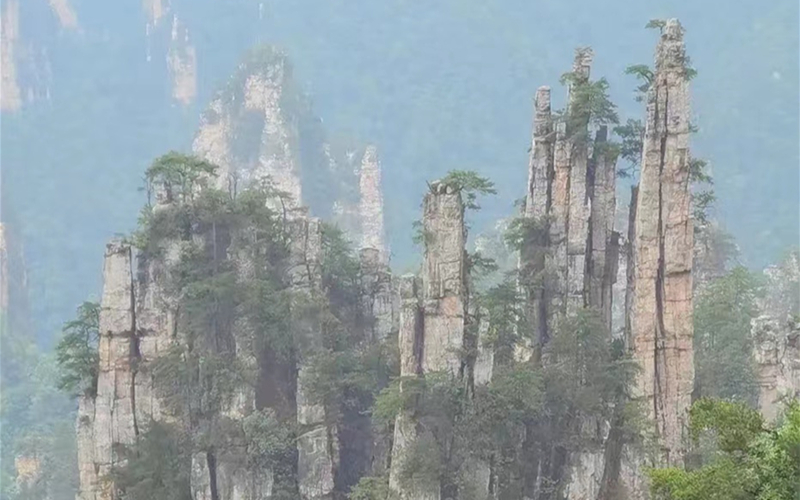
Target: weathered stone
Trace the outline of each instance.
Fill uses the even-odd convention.
[[[594,156],[590,170],[588,192],[590,203],[589,238],[590,257],[587,262],[588,274],[586,284],[588,305],[600,312],[610,333],[611,329],[612,299],[612,287],[615,282],[619,256],[619,234],[614,231],[614,224],[616,205],[616,158],[607,149],[607,128],[604,126],[599,129],[596,135],[594,147]]]
[[[290,197],[281,199],[275,208],[298,207],[301,201],[300,167],[296,110],[287,108],[287,103],[293,102],[292,96],[291,68],[285,55],[276,50],[264,48],[258,62],[245,63],[240,67],[232,85],[213,100],[204,114],[192,147],[196,154],[219,166],[218,187],[234,192],[252,182],[269,179],[278,190],[286,193]]]
[[[388,265],[384,263],[383,258],[379,250],[372,248],[363,248],[360,252],[362,311],[365,323],[365,341],[382,343],[390,334],[394,326],[394,292],[392,286],[392,276]]]
[[[692,279],[693,233],[690,206],[689,179],[689,108],[683,31],[677,20],[672,19],[666,22],[656,53],[655,75],[648,97],[646,128],[635,224],[634,259],[634,289],[632,305],[631,327],[634,355],[641,367],[636,386],[636,396],[645,401],[661,445],[663,464],[680,465],[683,461],[685,431],[694,378],[692,339]]]
[[[516,358],[524,361],[532,356],[539,357],[543,346],[548,338],[547,309],[545,279],[545,265],[548,243],[548,222],[550,207],[550,187],[553,176],[553,145],[555,137],[551,114],[550,87],[540,87],[537,91],[534,102],[534,118],[531,151],[529,158],[528,179],[528,189],[524,214],[527,224],[525,237],[519,257],[520,285],[525,296],[525,316],[527,325],[535,331],[534,346],[517,346]]]
[[[99,327],[99,368],[92,434],[94,447],[93,458],[96,470],[107,472],[115,464],[123,459],[117,454],[120,447],[134,445],[138,432],[136,414],[135,368],[139,354],[135,335],[134,310],[135,304],[131,246],[113,240],[106,248],[103,276],[103,289]],[[90,499],[94,493],[98,499],[108,499],[111,492],[104,488],[96,493],[91,491],[95,486],[91,481],[85,485],[81,484],[82,496]]]
[[[305,499],[327,498],[333,493],[335,473],[339,463],[338,442],[335,425],[328,421],[325,407],[321,404],[310,401],[307,395],[307,373],[309,369],[301,359],[297,381],[296,408],[299,431],[297,442],[298,456],[298,485],[301,497]],[[294,333],[311,351],[321,346],[319,315],[315,313],[315,303],[318,299],[321,276],[321,226],[319,220],[299,214],[288,220],[290,266],[287,272],[290,278],[294,299],[292,319]]]
[[[93,395],[84,394],[79,398],[78,411],[76,422],[76,433],[77,461],[79,477],[79,485],[78,500],[95,500],[98,487],[97,471],[95,467],[94,448],[94,433],[95,403]]]
[[[585,278],[590,209],[586,183],[588,163],[588,115],[584,118],[585,111],[576,109],[576,99],[571,87],[567,112],[571,117],[569,125],[575,128],[566,127],[568,145],[570,149],[569,166],[567,230],[567,261],[566,298],[567,314],[573,314],[586,305]],[[578,84],[588,81],[593,52],[586,49],[577,51],[573,67],[573,72]]]
[[[417,377],[422,373],[421,358],[423,327],[423,320],[420,296],[420,283],[414,275],[405,275],[400,278],[399,285],[400,306],[399,320],[400,377]],[[417,437],[417,425],[410,413],[404,410],[398,414],[395,422],[391,456],[391,465],[389,479],[389,486],[393,493],[404,499],[412,500],[412,496],[406,490],[402,481],[400,471],[409,447]],[[403,390],[402,382],[399,390]]]
[[[171,77],[173,98],[184,106],[191,104],[195,99],[197,92],[197,59],[195,47],[190,43],[189,30],[179,20],[177,14],[173,18],[173,22],[170,47],[167,56],[167,66]]]
[[[759,300],[761,315],[752,321],[752,337],[759,384],[759,408],[768,421],[774,422],[781,415],[784,400],[800,396],[800,322],[798,314],[800,310],[800,253],[794,251],[781,264],[768,267],[764,272],[766,280],[764,297]]]
[[[466,287],[464,206],[459,192],[455,188],[435,181],[425,197],[423,205],[423,229],[425,237],[425,252],[422,279],[424,318],[424,339],[422,367],[424,373],[444,371],[457,376],[461,365],[460,351],[463,347],[467,293]]]
[[[534,116],[528,172],[528,187],[525,208],[525,216],[539,218],[546,216],[549,206],[549,186],[553,168],[553,143],[555,138],[551,113],[551,94],[550,87],[544,86],[537,89],[534,101]]]
[[[547,317],[549,327],[552,331],[557,328],[558,318],[566,313],[566,301],[568,266],[567,229],[568,231],[570,167],[570,148],[566,138],[566,131],[563,123],[559,123],[556,130],[556,140],[554,150],[554,173],[551,191],[551,205],[549,231],[549,239],[551,251],[548,255],[546,261],[547,283],[549,300]]]
[[[373,248],[379,251],[380,258],[388,262],[388,253],[386,249],[383,210],[383,197],[381,185],[381,171],[376,148],[372,146],[367,146],[362,161],[359,178],[360,194],[359,212],[361,225],[361,248]]]
[[[753,320],[752,326],[755,358],[758,368],[759,396],[759,407],[766,420],[774,423],[781,414],[783,401],[800,398],[800,322],[789,318],[779,319],[767,316],[762,316]]]

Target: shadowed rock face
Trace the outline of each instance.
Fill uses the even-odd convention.
[[[671,465],[683,464],[684,436],[694,379],[692,340],[692,288],[693,232],[690,208],[689,175],[689,107],[683,31],[677,20],[669,20],[664,28],[656,53],[655,77],[648,95],[645,141],[635,220],[633,267],[634,276],[631,321],[632,351],[641,368],[636,387],[638,397],[644,401],[663,450],[662,462]]]

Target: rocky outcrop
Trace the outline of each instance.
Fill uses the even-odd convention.
[[[680,466],[683,462],[685,432],[694,376],[692,337],[692,288],[693,232],[690,207],[689,176],[689,107],[683,31],[677,20],[666,21],[657,49],[654,79],[648,94],[646,128],[636,213],[633,261],[634,278],[631,317],[632,351],[641,368],[636,385],[636,394],[646,407],[661,447],[660,463]]]
[[[297,125],[301,111],[299,98],[292,80],[292,69],[285,55],[269,46],[252,52],[221,92],[213,99],[203,117],[192,147],[196,154],[219,166],[218,187],[234,192],[250,182],[270,178],[276,188],[288,196],[285,201],[292,207],[297,207],[302,201],[299,142]]]
[[[31,12],[27,7],[39,7],[17,0],[9,0],[3,3],[4,8],[0,20],[0,66],[2,90],[0,94],[0,109],[4,112],[16,112],[29,103],[49,100],[52,80],[52,69],[47,45],[39,43],[35,35],[29,28],[33,25],[28,21]],[[52,15],[52,21],[39,19],[34,21],[34,26],[51,22],[58,26],[58,31],[79,31],[79,26],[74,11],[67,0],[49,0],[50,11]],[[45,0],[39,0],[43,5]]]
[[[612,288],[617,279],[620,250],[620,234],[614,230],[616,207],[616,155],[608,148],[606,127],[601,127],[597,132],[594,143],[594,154],[589,168],[587,196],[589,200],[590,208],[588,235],[586,290],[587,305],[599,311],[610,333],[612,329]]]
[[[783,320],[767,316],[762,316],[753,320],[752,329],[755,348],[754,353],[758,371],[759,395],[759,407],[766,420],[774,423],[781,414],[783,402],[795,398],[800,398],[800,321],[794,318],[783,317]]]
[[[528,173],[528,189],[524,214],[524,233],[520,255],[520,284],[525,296],[525,321],[534,333],[534,344],[529,352],[517,352],[517,359],[533,358],[536,363],[548,363],[541,357],[550,338],[557,333],[564,318],[589,307],[600,313],[610,333],[612,327],[613,287],[619,271],[620,236],[614,229],[616,214],[616,152],[607,143],[607,129],[601,126],[592,142],[589,135],[589,117],[581,86],[588,85],[592,52],[587,49],[578,49],[571,74],[567,110],[562,119],[555,123],[551,114],[550,88],[538,88],[534,102],[534,123]],[[608,432],[607,426],[586,418],[582,425],[583,441],[592,444],[572,454],[567,461],[572,477],[564,486],[564,495],[573,500],[596,498],[603,480],[606,459],[603,448]],[[559,478],[563,471],[553,471]]]
[[[491,380],[494,363],[492,350],[485,343],[489,325],[484,319],[489,314],[485,311],[469,304],[469,285],[465,245],[467,236],[464,215],[465,206],[458,186],[439,181],[431,182],[423,202],[423,216],[422,227],[425,250],[421,278],[405,275],[400,282],[400,298],[399,332],[401,393],[412,378],[436,374],[452,377],[465,385],[468,394],[472,394],[476,385],[485,384]],[[421,428],[413,401],[396,416],[388,486],[399,498],[433,500],[440,499],[443,487],[436,481],[402,478],[402,471],[412,445],[419,439],[435,439],[430,429]],[[478,496],[488,496],[491,473],[489,465],[481,460],[471,459],[460,466]]]
[[[760,316],[752,320],[752,334],[759,385],[759,408],[766,419],[773,422],[781,415],[784,400],[800,396],[800,252],[794,251],[781,264],[768,267],[765,271],[765,296],[759,300]]]
[[[551,202],[551,188],[554,172],[554,162],[553,147],[555,140],[555,134],[551,112],[550,87],[540,87],[536,93],[534,101],[534,115],[531,151],[529,158],[528,183],[524,215],[530,225],[526,239],[521,249],[519,265],[521,287],[526,296],[525,305],[525,317],[528,327],[533,329],[535,333],[533,350],[523,349],[515,355],[521,359],[527,359],[534,355],[540,358],[542,346],[547,342],[549,335],[547,308],[545,265],[549,241],[548,227]]]
[[[383,205],[383,196],[381,184],[381,169],[377,154],[377,149],[373,146],[367,146],[362,161],[359,178],[360,196],[359,211],[361,226],[361,248],[373,248],[379,251],[382,258],[387,259],[388,253],[385,242],[386,237],[384,228]]]
[[[310,368],[301,360],[299,364],[296,399],[296,409],[298,429],[297,443],[298,455],[298,486],[301,497],[306,500],[328,498],[333,493],[336,471],[339,466],[339,456],[337,430],[324,405],[310,401],[307,386],[307,374]],[[318,313],[314,312],[314,302],[320,300],[321,271],[320,267],[321,249],[321,228],[319,219],[298,216],[289,221],[290,265],[288,272],[295,304],[292,319],[294,334],[305,341],[313,351],[323,346]]]
[[[589,226],[589,198],[587,194],[588,142],[588,112],[578,108],[578,103],[573,87],[571,86],[568,100],[566,134],[567,146],[569,150],[569,171],[567,221],[567,249],[566,310],[568,314],[573,314],[587,305],[586,298],[585,273],[587,265],[587,246]],[[593,54],[589,48],[577,50],[572,72],[574,78],[572,85],[581,85],[588,83]]]
[[[81,499],[109,500],[113,498],[113,487],[105,481],[114,466],[124,462],[123,449],[135,444],[139,429],[137,418],[136,379],[136,368],[139,355],[139,346],[136,336],[133,260],[131,247],[119,241],[113,241],[107,245],[103,273],[103,285],[99,329],[99,368],[93,415],[89,413],[92,409],[88,402],[84,402],[78,424],[79,436],[89,436],[89,431],[84,426],[91,422],[91,444],[79,441],[78,445],[82,459],[91,459],[93,463],[79,463],[79,470],[88,472],[93,467],[97,476],[87,473],[87,483],[81,483]]]
[[[388,265],[383,262],[384,258],[379,250],[369,247],[364,247],[360,252],[360,258],[362,301],[362,312],[364,320],[364,339],[370,344],[383,342],[389,337],[395,325],[394,294],[391,271]]]
[[[400,304],[399,318],[400,384],[400,391],[404,391],[404,380],[422,375],[423,320],[419,279],[413,275],[406,275],[400,278],[399,286]],[[389,488],[398,498],[411,500],[437,498],[439,496],[425,490],[415,491],[402,480],[402,469],[411,447],[418,436],[417,428],[412,409],[402,409],[395,420],[391,457],[391,467],[389,473]]]
[[[455,187],[434,181],[423,202],[423,229],[425,241],[425,251],[422,276],[422,298],[424,314],[424,345],[422,353],[422,367],[423,373],[444,371],[457,376],[461,369],[461,351],[463,347],[467,308],[466,268],[464,208],[460,193]]]

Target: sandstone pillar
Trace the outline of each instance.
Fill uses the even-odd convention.
[[[465,248],[466,236],[464,221],[464,206],[459,192],[453,187],[435,181],[425,197],[423,205],[423,228],[426,241],[422,280],[422,290],[424,314],[424,341],[422,367],[424,373],[444,371],[457,376],[461,369],[460,352],[463,346],[467,304]]]
[[[92,431],[94,442],[93,459],[99,480],[108,475],[114,465],[121,463],[123,459],[118,452],[121,447],[134,445],[138,432],[136,413],[136,393],[135,388],[136,366],[139,354],[135,333],[134,296],[134,284],[132,272],[132,251],[130,246],[116,240],[106,246],[103,274],[103,287],[99,327],[99,366],[97,390],[94,406],[94,425]],[[95,497],[99,500],[110,500],[112,496],[112,485],[101,482]],[[92,482],[90,478],[88,485],[81,485],[83,498],[92,498]],[[87,405],[84,410],[89,411],[91,405]]]
[[[662,462],[669,465],[683,464],[684,437],[694,378],[692,339],[692,276],[693,234],[690,205],[689,178],[689,107],[683,31],[677,20],[671,19],[666,24],[656,51],[655,77],[648,95],[646,129],[635,223],[634,252],[634,287],[631,316],[631,331],[634,355],[642,368],[637,383],[637,396],[644,400],[662,447]]]

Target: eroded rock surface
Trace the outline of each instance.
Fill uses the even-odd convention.
[[[685,435],[694,377],[692,338],[692,294],[693,226],[690,207],[689,176],[689,102],[683,29],[676,19],[666,22],[656,51],[655,76],[648,95],[646,129],[635,222],[634,254],[633,266],[634,278],[631,317],[632,351],[641,368],[636,385],[636,394],[647,410],[662,448],[661,463],[682,466],[685,447]]]

